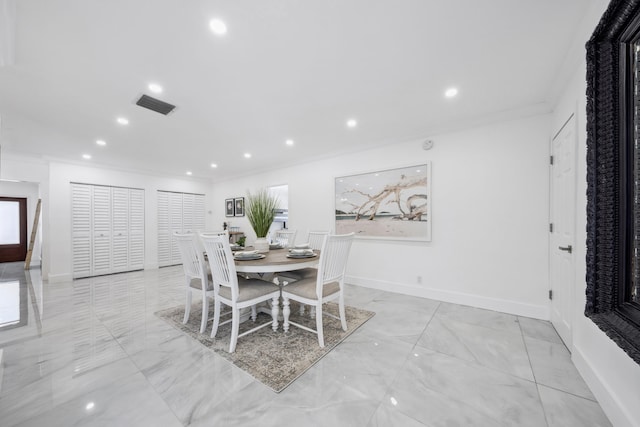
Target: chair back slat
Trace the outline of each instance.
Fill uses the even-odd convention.
[[[308,242],[312,250],[321,250],[324,242],[325,236],[329,235],[329,231],[310,231],[308,235]]]
[[[223,286],[231,288],[232,298],[237,300],[238,290],[238,285],[235,265],[227,234],[216,234],[202,233],[200,237],[203,243],[207,256],[216,293],[219,292],[219,286]]]
[[[348,259],[352,243],[354,237],[354,233],[342,235],[329,235],[325,236],[323,245],[321,251],[318,270],[318,278],[316,291],[319,298],[322,296],[322,288],[325,284],[338,281],[342,287]]]
[[[273,242],[284,247],[289,248],[295,246],[295,238],[298,230],[289,230],[279,230],[274,232]]]
[[[175,240],[179,250],[185,275],[190,278],[200,278],[206,281],[205,264],[203,258],[198,249],[197,240],[196,242],[197,236],[191,233],[182,234],[178,233],[174,233]],[[207,283],[203,283],[204,286]]]

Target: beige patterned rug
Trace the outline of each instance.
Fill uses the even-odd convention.
[[[324,332],[325,348],[319,348],[316,334],[291,326],[287,334],[283,333],[281,321],[278,331],[274,332],[269,326],[240,338],[237,344],[235,353],[228,353],[230,336],[231,323],[221,326],[215,338],[210,338],[212,321],[208,323],[207,331],[203,334],[199,333],[202,306],[200,302],[193,304],[188,324],[182,324],[184,313],[184,305],[154,313],[159,317],[215,352],[233,363],[276,392],[280,392],[311,367],[376,313],[346,306],[347,331],[342,331],[339,320],[324,315]],[[291,302],[291,311],[290,320],[315,329],[315,320],[310,318],[308,313],[300,317],[297,303]],[[255,324],[249,320],[240,325],[240,333],[264,322],[270,321],[271,317],[266,314],[260,313]],[[338,304],[328,303],[324,305],[324,311],[338,315]]]

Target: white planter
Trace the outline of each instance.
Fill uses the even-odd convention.
[[[269,252],[269,243],[267,239],[265,238],[257,238],[254,243],[254,248],[257,252],[261,253],[265,253]]]

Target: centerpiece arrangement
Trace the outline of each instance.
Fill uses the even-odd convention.
[[[269,192],[265,187],[253,194],[248,191],[245,213],[256,235],[257,239],[254,244],[254,249],[261,253],[269,252],[269,243],[266,237],[275,217],[275,211],[279,205],[279,201],[277,197]]]

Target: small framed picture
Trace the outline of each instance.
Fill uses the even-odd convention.
[[[240,216],[244,216],[244,197],[240,197],[242,198],[235,198],[234,201],[234,209],[235,215],[236,217]]]
[[[234,208],[234,199],[226,199],[225,202],[225,216],[229,217],[233,217],[235,213]]]

